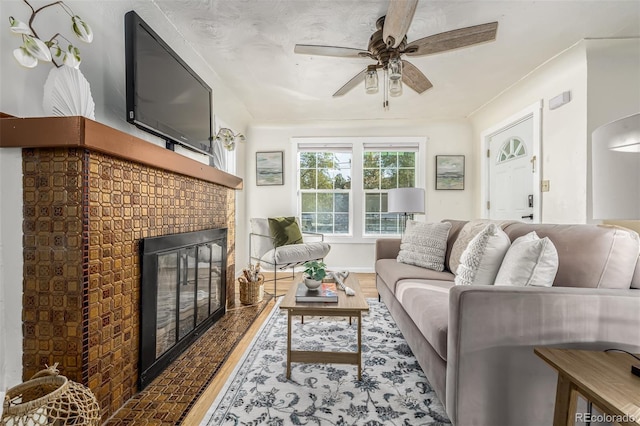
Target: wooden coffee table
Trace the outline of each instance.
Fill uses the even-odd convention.
[[[362,365],[361,361],[362,327],[362,313],[369,310],[368,303],[364,297],[358,281],[354,274],[350,274],[345,281],[345,285],[353,289],[357,293],[353,296],[347,296],[344,291],[338,290],[338,303],[310,302],[296,303],[295,296],[298,284],[302,279],[301,275],[297,276],[293,284],[282,300],[279,308],[288,311],[287,338],[287,357],[286,378],[290,378],[292,362],[313,363],[333,363],[354,364],[358,366],[358,380],[361,380]],[[357,335],[358,340],[356,352],[307,351],[291,350],[292,324],[292,316],[323,316],[356,317],[358,322]]]

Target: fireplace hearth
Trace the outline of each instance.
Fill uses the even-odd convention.
[[[225,301],[227,228],[217,228],[206,230],[141,239],[141,252],[142,266],[141,289],[140,367],[139,388],[143,389],[217,320],[225,314]]]

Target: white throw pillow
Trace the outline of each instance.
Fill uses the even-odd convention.
[[[400,249],[397,259],[398,262],[419,266],[437,271],[443,271],[449,231],[451,227],[451,223],[447,222],[437,223],[427,223],[408,220],[405,233],[402,238]]]
[[[495,224],[492,223],[487,226],[471,240],[461,256],[459,265],[456,272],[455,285],[491,285],[493,284],[504,257],[510,246],[510,240],[506,233]]]
[[[512,244],[504,258],[502,265],[498,273],[495,281],[495,285],[515,286],[535,286],[552,287],[557,271],[559,262],[557,250],[551,240],[547,237],[540,239],[534,231],[532,232],[517,238]]]

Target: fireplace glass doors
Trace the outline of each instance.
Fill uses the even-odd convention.
[[[139,384],[141,390],[194,341],[225,312],[226,252],[226,227],[209,230],[142,239],[142,260],[140,374]]]

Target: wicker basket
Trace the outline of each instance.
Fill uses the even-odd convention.
[[[101,423],[99,406],[93,393],[86,387],[59,375],[55,365],[38,373],[31,379],[8,390],[5,397],[0,425],[7,426],[68,425],[78,425],[97,426]]]
[[[243,304],[248,304],[250,305],[258,303],[262,301],[264,296],[264,276],[260,275],[259,274],[258,281],[248,281],[243,277],[239,277],[238,280],[240,289],[240,302]]]

